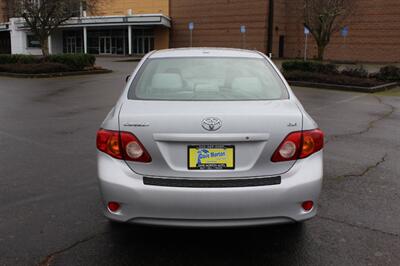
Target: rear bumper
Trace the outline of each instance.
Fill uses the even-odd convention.
[[[98,171],[105,216],[115,221],[145,224],[176,226],[240,226],[285,223],[308,220],[316,215],[318,197],[321,190],[323,173],[322,160],[322,150],[310,157],[297,162],[291,170],[281,176],[281,184],[277,185],[248,187],[203,188],[169,187],[147,185],[143,184],[143,177],[136,174],[122,161],[114,159],[103,153],[98,152]],[[114,201],[121,204],[120,210],[116,213],[109,212],[106,206],[108,201]],[[301,203],[307,200],[314,200],[315,206],[310,212],[305,212],[301,207]]]

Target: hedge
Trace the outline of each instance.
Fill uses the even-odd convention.
[[[400,68],[395,66],[385,66],[387,67],[382,67],[379,72],[375,75],[377,79],[385,81],[399,81],[400,83]]]
[[[30,55],[23,55],[17,54],[15,55],[0,55],[0,65],[4,65],[17,64],[21,66],[27,64],[28,64],[32,67],[37,68],[39,64],[51,63],[55,63],[64,65],[68,67],[69,69],[78,71],[83,69],[87,67],[93,67],[97,58],[93,55],[83,54],[68,54],[52,55],[45,57],[36,56]]]
[[[349,85],[365,87],[371,87],[383,84],[385,83],[376,79],[366,78],[354,77],[343,75],[338,74],[334,75],[330,74],[318,73],[299,71],[291,71],[284,74],[286,79],[290,81],[304,81],[318,83],[322,83],[342,85]]]
[[[53,73],[66,72],[73,71],[71,68],[64,64],[44,62],[40,64],[0,64],[0,72],[14,73],[27,74],[32,74]]]
[[[367,71],[361,66],[362,67],[354,68],[347,68],[341,71],[341,74],[352,77],[367,78],[369,77],[368,71]]]
[[[56,63],[58,63],[66,65],[72,68],[72,69],[81,70],[85,68],[86,67],[90,67],[94,66],[96,59],[97,58],[93,55],[83,54],[64,54],[60,55],[52,55],[48,56],[45,60],[49,62]]]
[[[316,73],[334,74],[338,73],[338,70],[336,65],[332,64],[325,64],[320,62],[312,61],[308,61],[292,60],[294,61],[289,61],[283,62],[282,67],[284,71],[284,72],[295,71],[311,72]]]
[[[347,68],[339,72],[336,65],[332,64],[326,64],[319,62],[314,61],[310,61],[290,60],[292,61],[287,61],[282,64],[283,71],[286,76],[296,76],[297,79],[300,79],[299,74],[302,73],[309,78],[312,76],[315,79],[326,79],[321,76],[309,74],[328,74],[332,75],[336,78],[343,76],[346,77],[350,77],[362,79],[367,79],[366,83],[369,83],[368,78],[376,79],[381,81],[392,82],[400,81],[400,68],[395,66],[386,66],[381,68],[378,73],[369,74],[363,67],[351,68]],[[292,72],[297,72],[293,75]]]
[[[37,57],[32,55],[28,55],[16,54],[14,55],[0,54],[0,65],[5,64],[32,64],[39,63],[43,60],[39,57]]]

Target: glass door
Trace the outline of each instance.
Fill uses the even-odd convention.
[[[77,43],[76,36],[70,36],[66,38],[66,47],[67,51],[65,52],[70,53],[76,53],[77,49]]]
[[[99,39],[99,54],[112,54],[112,40],[111,36],[100,36]]]
[[[113,42],[112,48],[112,52],[113,54],[124,55],[126,53],[125,50],[125,41],[124,36],[114,36],[112,39],[112,44]]]
[[[150,35],[146,35],[143,33],[136,35],[133,40],[133,53],[138,55],[145,54],[153,50],[154,50],[154,36]]]

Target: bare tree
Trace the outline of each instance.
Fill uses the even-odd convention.
[[[317,44],[318,48],[318,60],[323,60],[326,46],[329,44],[332,34],[340,30],[343,26],[344,20],[352,14],[355,8],[354,4],[354,0],[305,0],[304,11],[304,25],[309,29]]]
[[[48,38],[60,25],[64,23],[72,17],[81,15],[83,9],[94,9],[96,1],[94,0],[85,1],[79,0],[14,0],[12,4],[14,10],[14,14],[23,18],[33,34],[34,34],[40,43],[43,56],[49,55],[48,42]]]

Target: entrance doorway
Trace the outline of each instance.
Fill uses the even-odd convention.
[[[77,43],[76,36],[70,36],[66,38],[66,49],[67,53],[77,53]]]
[[[99,54],[102,55],[107,55],[112,54],[112,37],[110,36],[100,36],[99,39]]]
[[[132,50],[133,54],[138,55],[142,55],[154,50],[154,33],[152,29],[135,29],[134,31],[133,29]]]
[[[67,31],[63,31],[63,53],[74,54],[83,52],[83,38],[82,33],[81,31],[73,30],[69,30]]]
[[[3,31],[5,32],[0,32],[0,54],[9,54],[11,53],[11,49],[10,32],[8,31]]]

